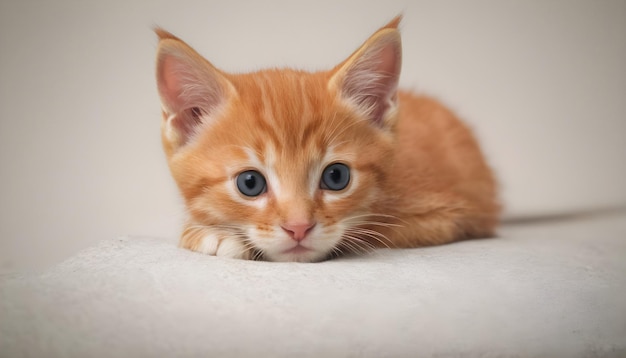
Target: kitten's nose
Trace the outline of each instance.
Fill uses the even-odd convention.
[[[304,239],[307,235],[313,229],[316,224],[315,222],[294,222],[292,223],[288,223],[281,225],[281,228],[290,235],[291,238],[296,241],[300,241]]]

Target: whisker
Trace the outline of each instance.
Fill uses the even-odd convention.
[[[254,257],[253,255],[252,260],[257,261],[262,260],[263,258],[263,253],[262,251],[257,249],[255,252]]]
[[[345,241],[340,244],[349,251],[347,252],[353,254],[355,255],[358,255],[362,253],[355,249],[356,248],[347,242],[349,241]]]
[[[352,236],[351,234],[351,237],[354,243],[357,244],[363,245],[364,249],[365,247],[369,250],[372,251],[376,249],[377,247],[371,243],[356,236]]]
[[[343,253],[340,247],[338,246],[333,246],[331,250],[331,256],[334,257],[338,257],[343,255]]]
[[[326,132],[324,139],[327,145],[330,145],[335,138],[335,134],[339,128],[340,127],[340,123],[336,121],[338,113],[339,112],[334,112],[333,116],[329,125],[328,124],[328,128],[332,128],[330,131]]]
[[[375,247],[371,244],[365,241],[353,236],[349,235],[344,235],[343,238],[350,239],[341,242],[346,245],[347,248],[351,249],[352,252],[356,254],[360,254],[374,251]]]
[[[384,246],[389,249],[391,248],[390,244],[392,244],[391,240],[386,236],[382,234],[377,231],[360,228],[349,228],[346,232],[357,235],[362,235],[370,238],[380,243]]]

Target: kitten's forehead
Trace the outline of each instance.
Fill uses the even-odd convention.
[[[235,111],[240,113],[235,115],[236,119],[228,119],[243,121],[244,130],[251,132],[255,150],[262,151],[268,147],[273,148],[277,156],[290,155],[294,150],[313,152],[316,156],[323,155],[324,150],[329,144],[329,136],[323,133],[328,125],[336,125],[340,123],[330,123],[336,114],[334,97],[328,92],[326,77],[324,73],[311,73],[289,70],[283,71],[268,70],[255,73],[234,76],[231,80],[234,84],[239,95],[239,104]]]
[[[236,76],[232,80],[241,98],[242,103],[248,104],[268,120],[276,119],[286,122],[283,124],[297,124],[302,122],[299,118],[317,115],[323,110],[324,105],[328,105],[332,98],[327,89],[327,76],[323,73],[312,73],[290,70],[266,70],[255,73]]]

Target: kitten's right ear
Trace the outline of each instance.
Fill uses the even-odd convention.
[[[166,31],[158,28],[154,30],[159,37],[157,53],[156,75],[158,88],[166,121],[164,125],[164,135],[171,144],[175,148],[188,142],[200,125],[214,114],[216,110],[235,94],[234,88],[224,75],[199,54],[184,42]]]

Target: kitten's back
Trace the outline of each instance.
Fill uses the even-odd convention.
[[[406,91],[399,91],[399,116],[396,129],[396,144],[394,158],[393,172],[390,176],[390,199],[389,209],[397,216],[409,221],[413,218],[424,218],[430,216],[451,218],[460,238],[493,236],[500,209],[497,198],[497,185],[493,174],[486,162],[476,139],[469,128],[452,112],[436,100],[425,96],[418,96]],[[446,235],[417,235],[400,229],[399,240],[409,246],[447,242]],[[417,228],[438,231],[430,225],[415,223]]]

